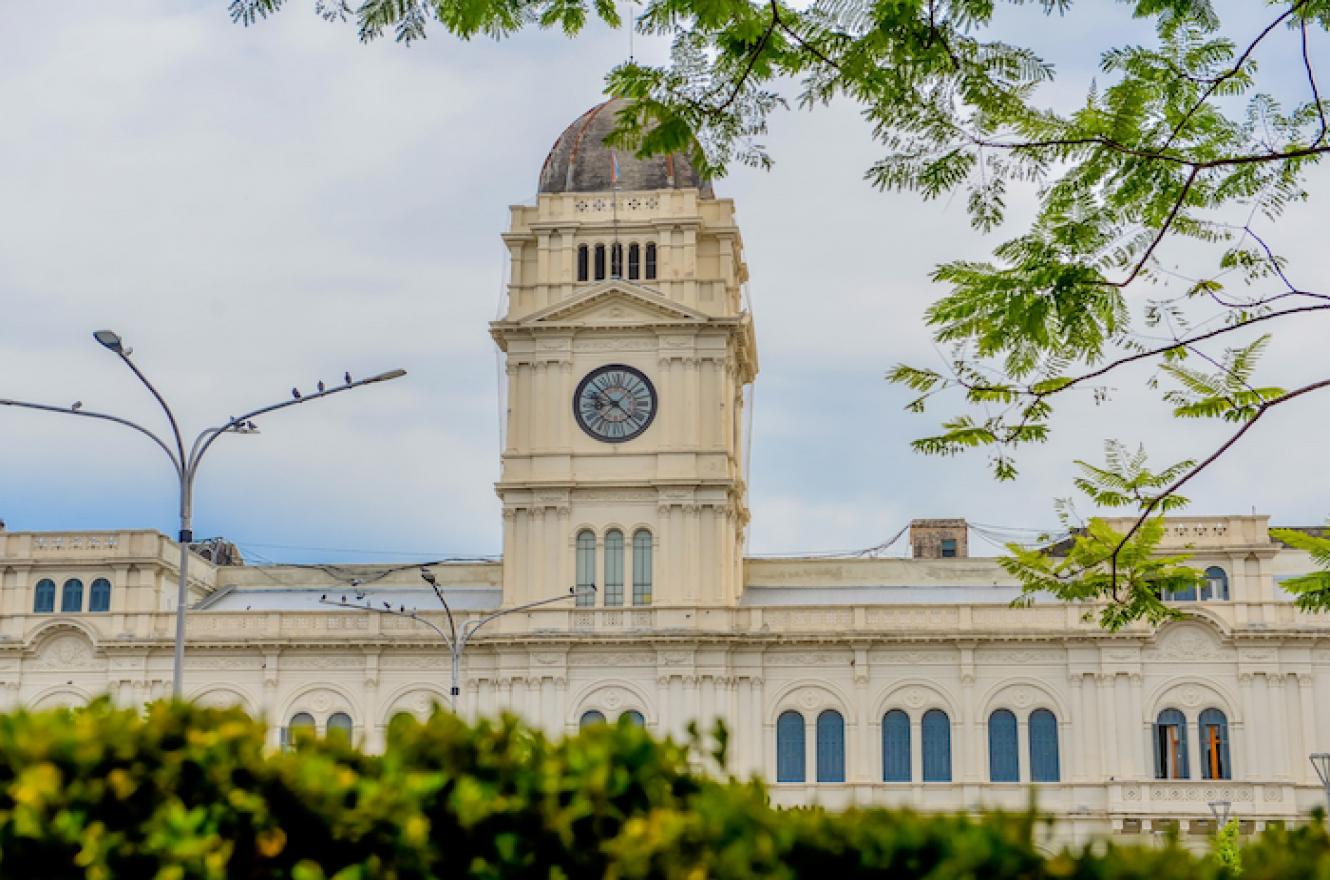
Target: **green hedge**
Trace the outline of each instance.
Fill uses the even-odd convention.
[[[385,756],[364,755],[342,740],[305,740],[295,750],[274,753],[264,748],[264,727],[241,713],[158,703],[142,714],[97,703],[85,710],[0,715],[0,878],[299,878],[612,877],[746,878],[797,877],[838,880],[860,877],[998,880],[1009,878],[1132,878],[1164,880],[1235,877],[1235,869],[1175,847],[1098,846],[1045,859],[1032,844],[1036,819],[993,814],[975,819],[880,810],[836,812],[772,809],[760,784],[715,779],[690,771],[688,746],[656,741],[632,725],[600,726],[555,742],[510,717],[469,726],[443,711],[426,723],[394,722]],[[1330,841],[1318,823],[1268,832],[1240,850],[1240,869],[1247,880],[1330,877]]]

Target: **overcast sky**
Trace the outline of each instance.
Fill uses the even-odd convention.
[[[225,2],[80,1],[15,5],[0,32],[0,397],[72,404],[159,423],[151,398],[90,333],[104,326],[120,330],[186,425],[195,429],[326,379],[404,366],[411,376],[265,418],[260,436],[222,438],[200,472],[195,533],[235,540],[251,560],[386,561],[498,553],[496,357],[486,328],[500,302],[508,205],[532,199],[543,157],[562,128],[599,99],[604,72],[625,55],[626,36],[597,27],[574,43],[552,33],[462,44],[438,31],[416,47],[357,43],[353,26],[324,23],[300,0],[274,19],[247,29],[229,23]],[[954,408],[921,418],[901,411],[909,395],[881,378],[894,362],[938,363],[921,313],[941,292],[927,277],[940,260],[983,256],[1017,226],[985,238],[969,230],[961,200],[923,204],[915,195],[875,193],[861,177],[878,153],[852,106],[778,116],[766,141],[777,163],[771,172],[738,168],[715,188],[736,201],[749,267],[761,362],[753,419],[751,487],[753,553],[841,550],[877,545],[917,516],[956,516],[1009,529],[1052,527],[1052,497],[1067,494],[1073,457],[1096,458],[1103,437],[1145,442],[1160,462],[1210,450],[1224,435],[1222,426],[1177,426],[1125,376],[1112,407],[1071,406],[1056,424],[1055,443],[1023,453],[1021,481],[994,484],[982,456],[940,460],[913,455],[907,445]],[[0,516],[11,530],[175,528],[174,481],[165,458],[139,435],[89,420],[0,408]],[[1195,481],[1193,514],[1268,512],[1280,524],[1316,524],[1330,514],[1325,460],[1327,401],[1310,398],[1298,411],[1271,415],[1221,466]],[[1055,29],[1031,8],[1005,14],[1012,29],[1046,29],[1060,71],[1059,94],[1083,96],[1104,32],[1138,37],[1120,4],[1097,3]],[[1313,180],[1323,200],[1293,209],[1277,231],[1298,282],[1325,289],[1325,169]],[[1307,326],[1285,334],[1269,365],[1285,381],[1326,371],[1325,330]],[[639,41],[639,56],[657,61],[660,47]],[[1185,271],[1186,252],[1164,253]]]

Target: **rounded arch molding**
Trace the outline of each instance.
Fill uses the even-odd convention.
[[[1070,716],[1064,699],[1044,681],[1031,677],[1022,676],[1003,680],[989,689],[979,701],[980,711],[977,721],[985,723],[991,714],[998,709],[1012,710],[1018,717],[1027,719],[1030,714],[1042,708],[1053,712],[1060,724],[1068,723]]]
[[[954,724],[960,719],[958,703],[948,691],[934,682],[923,679],[908,679],[890,684],[875,701],[872,722],[879,724],[887,712],[893,709],[902,709],[913,719],[917,719],[930,709],[943,709]]]
[[[255,717],[255,702],[242,691],[236,687],[224,685],[209,685],[197,689],[187,698],[190,703],[206,708],[240,708],[252,717]]]
[[[381,702],[377,716],[372,722],[386,725],[397,712],[406,712],[423,721],[428,718],[436,705],[445,709],[450,706],[451,697],[443,687],[427,683],[414,682],[400,686],[391,693]]]
[[[1146,724],[1152,724],[1163,709],[1172,708],[1180,709],[1190,722],[1194,722],[1205,708],[1216,708],[1222,710],[1230,724],[1240,724],[1243,720],[1237,708],[1240,704],[1223,686],[1197,675],[1184,674],[1169,678],[1154,688],[1144,702],[1146,717],[1141,720]]]
[[[28,652],[35,653],[47,643],[64,635],[77,635],[87,641],[91,649],[95,651],[100,648],[99,634],[93,628],[82,622],[68,619],[56,619],[43,622],[25,636],[25,647]]]
[[[609,718],[631,710],[640,711],[645,717],[647,724],[654,724],[657,720],[654,704],[646,690],[637,684],[625,681],[594,682],[582,688],[569,703],[572,710],[565,719],[565,724],[575,729],[584,713],[593,709],[600,711]]]
[[[87,705],[91,700],[91,695],[88,691],[81,687],[65,684],[45,688],[25,702],[26,707],[32,711],[59,708],[78,708]],[[67,697],[71,699],[61,699]]]
[[[856,721],[852,707],[853,703],[839,687],[824,680],[814,679],[801,679],[789,683],[775,693],[769,704],[766,721],[768,725],[774,725],[781,714],[788,710],[798,711],[807,719],[813,719],[824,710],[833,709],[840,713],[847,725]]]
[[[358,702],[345,687],[334,683],[320,682],[306,685],[299,688],[283,702],[278,722],[284,726],[294,714],[301,711],[309,712],[320,723],[324,723],[329,716],[338,711],[347,712],[352,718],[355,725],[365,724],[365,719]],[[325,699],[320,691],[333,695],[334,699]]]

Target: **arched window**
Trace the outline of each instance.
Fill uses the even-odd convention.
[[[595,280],[604,280],[606,273],[606,249],[604,244],[596,244],[594,252],[594,262]]]
[[[816,724],[816,778],[818,782],[845,782],[844,722],[840,713],[834,710],[826,710],[819,714]]]
[[[638,243],[634,242],[628,246],[628,278],[631,280],[636,280],[640,278],[640,247]]]
[[[1202,589],[1201,596],[1202,600],[1217,600],[1226,601],[1230,598],[1229,593],[1229,583],[1227,574],[1223,568],[1216,566],[1206,568],[1204,573],[1206,582]]]
[[[315,722],[313,716],[305,712],[300,712],[291,717],[287,728],[283,731],[282,746],[291,746],[302,738],[315,735]]]
[[[897,709],[886,712],[882,724],[883,776],[884,782],[911,782],[910,729],[910,719],[904,711]]]
[[[1232,774],[1230,761],[1228,728],[1226,717],[1222,711],[1210,707],[1201,713],[1199,719],[1199,733],[1203,759],[1202,768],[1202,777],[1206,779],[1232,779]]]
[[[111,585],[108,579],[102,578],[94,579],[90,589],[89,604],[88,612],[100,613],[109,612],[110,608]]]
[[[1060,782],[1060,766],[1057,721],[1053,713],[1045,709],[1039,709],[1031,713],[1029,720],[1029,741],[1031,782]]]
[[[576,590],[575,605],[583,607],[594,605],[596,566],[595,558],[596,548],[595,534],[589,530],[584,530],[578,533],[576,540]]]
[[[351,718],[348,714],[341,712],[336,712],[327,719],[326,732],[329,738],[343,738],[349,743],[353,734],[353,723]]]
[[[83,598],[83,582],[78,579],[69,579],[63,584],[61,595],[61,612],[82,612]]]
[[[652,600],[652,535],[647,529],[639,529],[633,535],[633,605],[649,605]]]
[[[605,723],[606,719],[603,713],[597,710],[589,710],[583,714],[579,720],[579,729],[584,729],[592,725]]]
[[[1171,590],[1165,590],[1163,596],[1164,600],[1169,601],[1195,601],[1197,598],[1197,590],[1194,584],[1181,589]]]
[[[990,781],[995,782],[1019,782],[1019,750],[1016,718],[1013,713],[1005,709],[998,709],[990,715],[988,723],[988,736]]]
[[[621,243],[615,242],[610,249],[611,259],[610,278],[619,279],[623,277],[623,251]]]
[[[657,276],[657,248],[655,243],[648,242],[645,246],[645,279],[655,279]]]
[[[1161,779],[1189,779],[1188,767],[1186,722],[1184,715],[1178,710],[1169,708],[1162,711],[1158,716],[1154,732],[1155,764],[1155,777]]]
[[[604,543],[604,557],[605,561],[604,578],[604,605],[609,606],[621,606],[624,602],[624,539],[621,531],[614,529],[606,533]]]
[[[627,722],[637,727],[645,727],[645,719],[642,713],[635,710],[628,710],[621,715],[621,719],[627,719]]]
[[[577,281],[585,281],[589,280],[589,250],[587,245],[583,244],[578,246],[577,251]]]
[[[948,715],[943,710],[933,709],[923,715],[921,732],[923,765],[922,776],[924,782],[951,782],[951,768],[950,723]]]
[[[35,613],[53,613],[55,606],[56,585],[53,580],[47,579],[40,579],[37,584],[35,589],[33,609]]]
[[[798,712],[791,710],[783,713],[778,717],[776,727],[776,782],[804,783],[805,779],[805,728],[803,716]]]

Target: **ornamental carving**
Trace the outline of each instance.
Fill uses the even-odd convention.
[[[247,708],[247,701],[239,693],[227,688],[216,688],[200,694],[192,699],[193,704],[204,708],[225,709],[234,707]]]
[[[853,625],[853,609],[817,608],[811,608],[792,611],[781,611],[765,610],[762,618],[776,628],[797,629],[844,629]]]
[[[364,666],[363,657],[343,654],[312,655],[295,653],[283,654],[281,665],[284,670],[322,670],[345,669],[358,669]]]
[[[929,692],[923,688],[916,686],[911,686],[898,693],[897,697],[903,704],[912,709],[919,709],[927,702],[930,696]]]
[[[67,633],[56,636],[43,644],[31,666],[38,670],[85,670],[100,667],[94,656],[92,644],[83,636],[72,633]]]
[[[1039,663],[1060,663],[1065,661],[1065,653],[1059,649],[1036,649],[1004,649],[982,650],[976,652],[976,662],[1019,665],[1027,665]]]
[[[534,653],[531,660],[538,665],[549,666],[558,665],[563,661],[564,655],[561,653]]]
[[[599,652],[597,653],[576,653],[568,655],[568,666],[587,666],[603,668],[618,668],[630,666],[651,666],[658,660],[654,654],[644,653],[612,652]]]
[[[1208,661],[1220,659],[1230,659],[1231,655],[1221,647],[1216,639],[1206,630],[1193,626],[1178,628],[1171,628],[1164,631],[1159,638],[1158,645],[1142,652],[1142,659],[1149,661]]]
[[[957,610],[953,608],[868,608],[866,616],[867,625],[871,628],[904,631],[922,629],[929,629],[933,630],[954,628],[957,623]]]
[[[871,663],[893,664],[914,666],[931,664],[940,665],[948,665],[956,663],[958,659],[957,652],[947,649],[937,650],[884,650],[870,652],[869,657]]]

